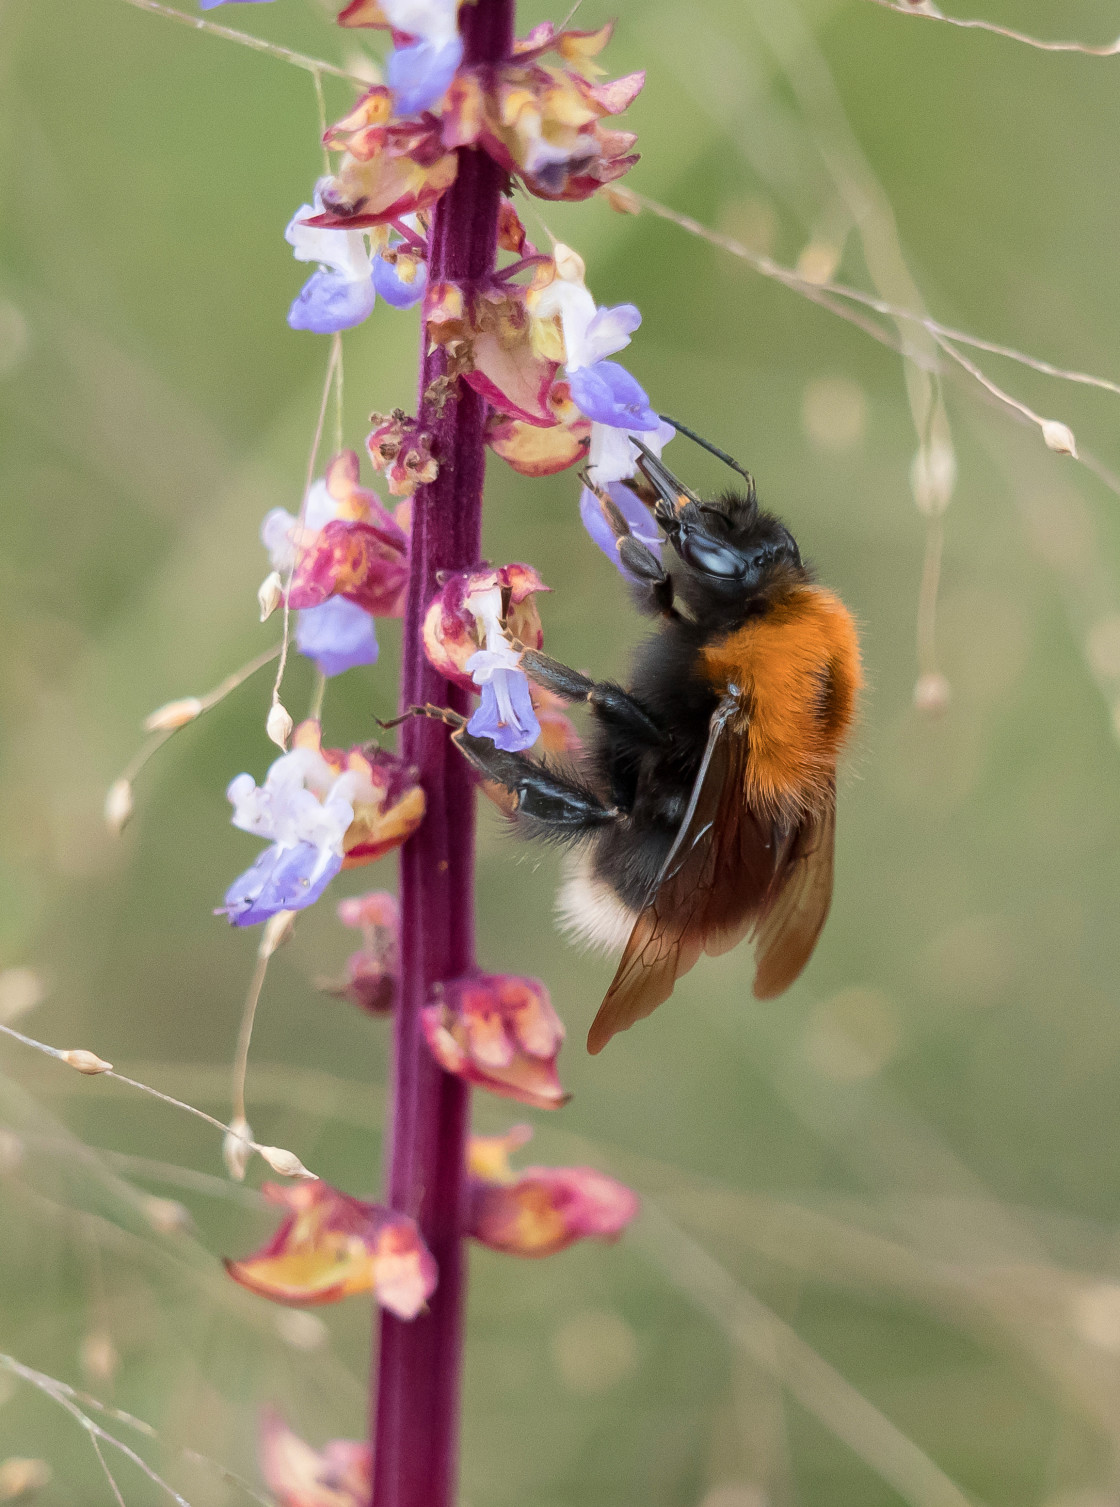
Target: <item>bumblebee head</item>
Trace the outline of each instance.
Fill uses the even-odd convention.
[[[741,606],[772,595],[774,590],[809,578],[795,540],[779,519],[758,507],[753,481],[748,476],[746,492],[728,491],[715,500],[704,500],[687,488],[643,445],[640,469],[655,493],[654,515],[684,568],[675,574],[682,595],[697,611],[718,604]]]

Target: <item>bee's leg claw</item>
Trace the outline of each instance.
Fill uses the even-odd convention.
[[[398,726],[415,716],[419,716],[440,721],[454,730],[458,730],[465,726],[466,720],[462,715],[448,708],[442,708],[430,704],[410,706],[405,712],[390,720],[375,719],[381,728],[387,730]]]
[[[603,721],[625,729],[651,745],[658,746],[666,741],[664,732],[639,701],[613,682],[598,682],[537,651],[530,650],[523,653],[520,664],[532,680],[570,702],[587,702]]]

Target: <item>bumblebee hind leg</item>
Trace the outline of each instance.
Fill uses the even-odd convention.
[[[499,750],[490,739],[469,734],[465,717],[449,709],[429,705],[411,707],[402,716],[381,725],[389,728],[416,714],[443,722],[452,729],[451,740],[481,777],[502,787],[512,798],[512,814],[529,824],[532,834],[565,842],[583,837],[619,819],[621,810],[605,804],[591,788],[572,775],[529,758],[526,754]]]
[[[531,825],[533,835],[565,841],[582,837],[617,820],[622,813],[617,807],[607,806],[592,789],[572,774],[536,761],[522,753],[511,753],[500,750],[488,739],[471,736],[464,727],[452,735],[452,740],[481,776],[502,786],[514,799],[513,815]]]

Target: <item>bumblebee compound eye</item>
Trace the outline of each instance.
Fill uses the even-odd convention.
[[[681,533],[677,548],[682,560],[697,571],[716,578],[730,581],[744,579],[754,563],[746,558],[742,552],[705,534],[684,528]]]

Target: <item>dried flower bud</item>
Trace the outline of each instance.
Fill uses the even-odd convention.
[[[566,281],[581,283],[585,281],[586,265],[583,259],[571,247],[558,242],[554,248],[553,257],[557,276]]]
[[[253,1151],[251,1126],[244,1117],[237,1117],[231,1122],[223,1139],[222,1156],[230,1178],[238,1182],[244,1181],[246,1170]]]
[[[617,212],[633,215],[641,214],[642,206],[639,196],[630,188],[621,184],[612,184],[605,187],[602,191],[604,197],[611,208]]]
[[[937,672],[929,672],[920,676],[914,686],[913,697],[914,704],[917,710],[927,715],[939,715],[948,709],[952,698],[952,690],[949,682],[945,676]]]
[[[1064,423],[1054,420],[1043,420],[1041,427],[1044,441],[1049,449],[1059,454],[1068,455],[1076,459],[1078,454],[1075,438],[1071,429]]]
[[[104,804],[104,818],[109,829],[113,834],[119,836],[130,819],[134,811],[131,782],[121,777],[109,787]]]
[[[288,1177],[314,1180],[316,1175],[308,1170],[294,1153],[283,1148],[271,1146],[260,1146],[256,1149],[269,1166],[280,1175]]]
[[[0,1463],[0,1502],[17,1500],[41,1489],[50,1482],[52,1475],[50,1465],[43,1459],[12,1456]]]
[[[260,622],[265,622],[280,605],[283,599],[283,585],[279,572],[273,570],[264,580],[258,589],[257,596],[260,612]]]
[[[112,1064],[102,1059],[93,1052],[83,1049],[74,1049],[61,1052],[59,1057],[66,1063],[85,1075],[96,1075],[112,1071]]]
[[[153,711],[144,721],[143,725],[145,732],[170,731],[175,730],[196,719],[203,711],[203,702],[197,697],[187,697],[167,703]]]
[[[266,733],[270,740],[285,752],[294,726],[293,719],[279,700],[273,702],[266,721]]]
[[[79,1354],[80,1365],[88,1380],[107,1384],[112,1381],[120,1365],[120,1357],[110,1335],[104,1331],[93,1331],[86,1335],[81,1342]]]
[[[295,927],[297,912],[289,910],[281,910],[274,914],[265,924],[258,950],[258,956],[263,959],[268,958],[291,937]]]

